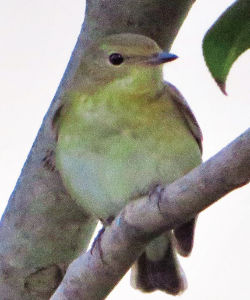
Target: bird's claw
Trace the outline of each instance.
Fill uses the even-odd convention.
[[[157,205],[160,212],[160,207],[159,203],[162,197],[162,194],[164,190],[164,187],[162,185],[158,184],[156,185],[150,189],[149,194],[149,200],[152,201],[156,201],[157,203]]]
[[[96,245],[99,251],[100,257],[103,263],[104,263],[103,258],[103,252],[101,246],[101,242],[102,234],[104,233],[105,229],[105,227],[102,227],[99,231],[97,235],[94,240],[90,250],[91,255],[93,255],[93,251]]]

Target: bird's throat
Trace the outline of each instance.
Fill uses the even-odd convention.
[[[129,102],[132,97],[135,101],[142,99],[148,99],[150,98],[155,99],[155,98],[163,88],[164,85],[162,76],[162,72],[161,68],[152,68],[148,67],[141,70],[131,70],[128,75],[121,78],[117,78],[107,85],[102,89],[101,93],[112,95],[117,98],[120,97],[124,99],[124,101],[129,100]]]

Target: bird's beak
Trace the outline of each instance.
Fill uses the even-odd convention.
[[[149,64],[154,65],[158,65],[168,62],[172,61],[178,58],[179,57],[175,55],[170,53],[165,52],[161,52],[161,53],[154,54],[148,61]]]

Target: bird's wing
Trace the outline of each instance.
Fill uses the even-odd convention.
[[[64,105],[63,104],[59,106],[55,111],[54,116],[53,114],[51,125],[52,123],[52,130],[55,135],[57,141],[58,137],[58,133],[59,121]]]
[[[60,125],[60,121],[64,114],[66,113],[69,106],[71,102],[70,101],[71,94],[65,94],[62,98],[60,102],[60,104],[55,110],[52,116],[51,125],[52,130],[56,140],[57,142],[58,136],[58,132]]]
[[[197,142],[199,147],[202,155],[202,133],[197,121],[187,102],[178,90],[171,84],[167,82],[165,86],[165,93],[167,93],[168,97],[170,96],[173,101],[176,105],[178,109],[182,114],[185,120],[190,131],[194,137]],[[194,231],[197,217],[183,224],[179,227],[174,230],[174,235],[176,242],[176,246],[178,251],[180,255],[186,256],[190,254],[192,250],[194,238]]]
[[[179,111],[181,112],[185,119],[187,123],[187,125],[198,144],[201,152],[202,154],[202,141],[203,139],[201,130],[195,117],[187,102],[181,94],[177,89],[177,88],[168,82],[166,82],[165,87],[165,91],[172,99],[176,105]]]

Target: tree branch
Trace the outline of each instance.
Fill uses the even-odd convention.
[[[10,198],[0,226],[0,299],[37,299],[48,299],[60,282],[68,265],[87,245],[96,224],[96,220],[91,219],[70,197],[64,188],[59,173],[53,171],[47,159],[53,160],[53,152],[55,148],[55,138],[51,129],[51,120],[54,113],[60,105],[61,98],[74,82],[77,69],[86,48],[91,43],[101,36],[114,33],[131,32],[147,35],[157,41],[159,45],[165,49],[169,49],[185,17],[194,1],[190,0],[143,0],[139,1],[129,0],[87,0],[87,7],[85,20],[76,45],[60,85],[45,118],[22,171],[14,191]]]
[[[97,300],[104,299],[118,282],[130,267],[143,250],[148,242],[155,237],[163,232],[174,228],[190,219],[225,195],[229,192],[248,183],[250,179],[250,128],[248,130],[213,157],[184,176],[168,186],[159,194],[155,193],[151,198],[145,197],[128,204],[105,231],[101,239],[101,245],[102,253],[100,256],[100,247],[95,246],[92,252],[83,253],[70,265],[64,278],[51,300],[67,300],[71,299],[80,300]]]

